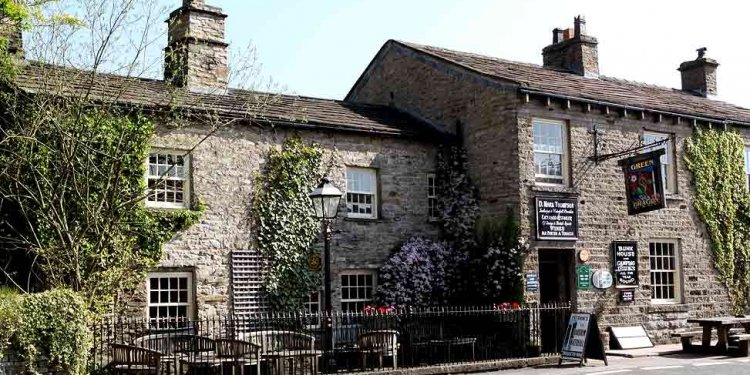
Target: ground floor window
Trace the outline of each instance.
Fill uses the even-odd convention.
[[[651,298],[652,302],[663,303],[679,303],[681,299],[680,290],[679,258],[677,248],[677,242],[673,240],[654,240],[649,242],[649,258],[651,293]]]
[[[310,293],[307,298],[303,303],[303,311],[310,314],[316,314],[321,311],[321,293],[318,291]]]
[[[375,276],[373,271],[352,271],[341,274],[341,309],[345,312],[360,312],[364,310],[364,307],[371,304],[373,300],[373,295],[375,284]]]
[[[188,320],[192,317],[193,307],[192,284],[193,280],[192,273],[188,272],[156,272],[149,273],[147,282],[148,292],[148,300],[147,315],[151,326],[157,328],[172,327],[180,323]]]

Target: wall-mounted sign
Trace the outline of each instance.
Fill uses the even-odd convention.
[[[622,166],[624,171],[626,188],[628,215],[631,215],[660,209],[665,207],[665,198],[663,190],[662,175],[660,157],[665,153],[664,149],[659,149],[654,151],[642,154],[626,159],[620,160],[618,164]]]
[[[634,296],[635,290],[633,289],[624,289],[620,290],[620,302],[624,303],[628,303],[633,302],[635,297]]]
[[[577,240],[578,234],[578,212],[577,208],[578,202],[577,198],[545,197],[536,197],[536,238],[539,240]]]
[[[613,279],[612,275],[609,271],[605,270],[598,270],[593,273],[592,277],[592,283],[595,288],[601,289],[605,289],[610,288],[613,284]]]
[[[588,262],[591,258],[592,253],[591,250],[587,249],[581,249],[578,253],[578,257],[580,262],[584,263]]]
[[[527,272],[526,275],[526,287],[527,291],[533,292],[538,290],[539,286],[538,274],[534,272]]]
[[[585,290],[590,289],[591,285],[591,269],[590,265],[584,265],[576,267],[577,283],[577,289],[581,290]]]
[[[615,286],[618,288],[634,288],[638,286],[638,270],[637,247],[637,243],[633,241],[615,241],[612,243],[613,253],[613,269],[615,281]]]
[[[322,264],[320,255],[317,253],[313,253],[309,255],[307,260],[309,269],[312,272],[320,272],[321,270],[321,264]]]

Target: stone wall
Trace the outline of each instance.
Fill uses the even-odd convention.
[[[532,100],[519,111],[518,121],[521,179],[526,182],[522,190],[522,229],[530,241],[532,250],[526,264],[527,271],[538,270],[538,249],[557,248],[575,252],[585,248],[591,250],[593,255],[590,263],[592,270],[603,269],[612,270],[611,243],[616,240],[637,241],[638,246],[639,286],[636,290],[635,303],[619,304],[616,290],[600,291],[594,289],[578,291],[575,295],[578,310],[599,312],[600,326],[644,324],[657,342],[669,341],[668,332],[687,327],[686,317],[725,315],[731,312],[726,289],[718,280],[707,234],[693,207],[692,177],[684,163],[684,140],[692,134],[692,127],[686,121],[678,125],[671,120],[659,122],[638,119],[633,113],[623,116],[622,112],[605,115],[602,108],[594,108],[588,113],[578,104],[566,109],[554,101],[550,108],[542,101]],[[600,154],[615,152],[637,145],[644,130],[674,134],[676,138],[673,159],[676,165],[677,181],[677,193],[667,196],[667,209],[631,216],[627,215],[623,174],[615,159],[595,165],[586,173],[577,173],[593,153],[593,136],[589,133],[595,124],[600,133]],[[535,185],[534,180],[534,163],[532,121],[534,117],[565,121],[568,127],[571,185],[565,188],[551,188]],[[579,240],[575,242],[534,241],[535,225],[534,196],[549,194],[579,196]],[[675,305],[655,305],[651,303],[648,242],[652,239],[677,239],[682,273],[682,303]]]
[[[232,250],[252,249],[252,229],[249,218],[255,178],[261,171],[268,151],[281,145],[293,132],[282,129],[265,129],[242,125],[221,130],[209,138],[194,151],[191,162],[193,191],[208,207],[200,223],[178,234],[166,244],[161,266],[173,269],[184,269],[194,272],[198,317],[226,313],[230,302],[229,255]],[[380,194],[380,215],[377,220],[347,219],[344,199],[334,228],[335,232],[332,244],[334,307],[339,306],[339,272],[348,269],[377,269],[398,245],[412,236],[437,237],[437,227],[428,221],[427,174],[435,170],[435,146],[417,140],[338,133],[297,131],[305,143],[317,142],[325,149],[325,163],[333,156],[334,163],[330,178],[340,190],[345,191],[346,182],[345,167],[352,166],[376,168],[379,176]],[[153,142],[154,148],[177,149],[189,149],[203,137],[207,129],[198,127],[189,127],[175,130],[161,130]],[[144,296],[140,295],[131,303],[140,313],[145,314]]]
[[[505,85],[479,76],[466,70],[438,62],[390,41],[376,59],[380,59],[372,70],[366,72],[364,78],[353,90],[349,99],[356,102],[387,104],[424,120],[445,131],[452,132],[461,131],[460,138],[467,150],[470,176],[477,187],[483,215],[498,216],[505,215],[508,209],[514,209],[519,205],[517,139],[515,128],[504,126],[516,119],[516,107],[519,102],[515,86]]]

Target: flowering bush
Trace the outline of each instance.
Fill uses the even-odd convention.
[[[394,306],[382,306],[376,307],[368,305],[364,307],[363,312],[366,314],[390,314],[395,312],[395,310],[396,310]]]
[[[519,300],[522,296],[522,269],[523,259],[528,246],[519,238],[517,225],[510,211],[503,220],[485,219],[480,222],[477,241],[480,252],[474,259],[472,268],[475,275],[479,275],[476,279],[476,290],[482,300]]]
[[[520,309],[521,307],[519,303],[514,301],[512,302],[505,302],[498,304],[493,305],[494,310],[511,310]]]
[[[446,242],[435,242],[417,237],[409,240],[402,245],[400,249],[389,258],[381,268],[379,272],[379,283],[376,295],[377,300],[388,306],[427,306],[447,303],[452,291],[451,285],[456,278],[456,265],[465,262],[466,257],[462,252],[456,251]]]

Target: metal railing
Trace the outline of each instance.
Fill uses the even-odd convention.
[[[463,363],[492,360],[533,357],[555,354],[559,349],[570,308],[568,303],[505,309],[494,307],[445,307],[395,310],[384,313],[372,312],[343,313],[335,311],[330,317],[334,351],[326,352],[326,322],[328,317],[323,314],[293,313],[211,317],[190,321],[169,321],[157,323],[135,319],[112,319],[91,325],[94,341],[90,369],[96,373],[108,373],[115,368],[127,370],[128,365],[114,357],[113,343],[120,350],[150,349],[157,353],[161,373],[221,373],[229,368],[269,374],[280,372],[304,373],[371,370]]]

